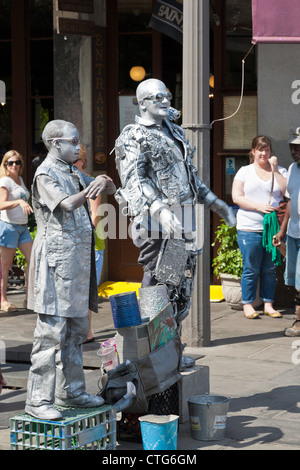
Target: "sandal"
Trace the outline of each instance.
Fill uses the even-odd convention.
[[[255,310],[255,312],[249,315],[246,315],[245,311],[244,314],[245,318],[250,319],[258,319],[259,317],[259,312],[258,314]]]
[[[15,305],[10,302],[6,302],[3,306],[1,304],[1,310],[7,312],[18,311],[18,309]]]
[[[272,313],[270,313],[265,311],[263,312],[265,316],[266,315],[267,315],[271,317],[272,318],[282,318],[282,314],[280,312],[276,311],[275,311]]]

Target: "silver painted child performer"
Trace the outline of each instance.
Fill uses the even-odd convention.
[[[89,325],[88,314],[89,310],[98,311],[96,274],[94,254],[94,230],[89,213],[88,198],[94,198],[101,193],[113,194],[115,190],[114,184],[108,176],[99,176],[94,179],[79,171],[73,164],[78,157],[79,147],[79,134],[77,128],[71,123],[61,120],[55,120],[48,123],[43,132],[42,138],[48,150],[48,155],[35,174],[32,187],[32,201],[37,224],[37,232],[32,252],[29,280],[29,297],[28,307],[38,314],[32,350],[25,411],[35,417],[42,419],[56,420],[62,418],[61,412],[53,405],[77,407],[94,407],[103,405],[103,398],[86,394],[82,358],[82,344],[87,338]]]

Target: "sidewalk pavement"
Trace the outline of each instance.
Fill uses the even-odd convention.
[[[195,364],[209,367],[210,385],[210,395],[226,395],[230,400],[225,439],[218,441],[198,441],[191,437],[189,421],[179,425],[178,450],[194,451],[199,450],[300,450],[300,350],[294,349],[300,346],[300,338],[286,338],[283,333],[284,329],[292,324],[294,317],[291,309],[279,309],[283,314],[283,319],[273,319],[263,315],[257,320],[247,320],[240,311],[233,310],[224,302],[211,304],[211,319],[212,331],[211,346],[203,348],[185,348],[185,354],[199,357]],[[0,312],[0,340],[6,343],[6,363],[2,370],[10,388],[5,388],[0,397],[0,450],[9,450],[10,433],[9,428],[9,418],[23,412],[26,396],[26,387],[33,333],[37,316],[33,312],[22,308],[25,292],[17,289],[8,293],[11,300],[20,308],[18,312]],[[84,360],[87,388],[88,393],[97,393],[98,388],[100,360],[96,353],[99,348],[99,343],[115,334],[109,301],[100,299],[98,315],[94,314],[92,320],[92,326],[96,341],[84,345]],[[142,444],[119,441],[116,450],[142,450]]]

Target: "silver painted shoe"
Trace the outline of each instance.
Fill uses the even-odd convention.
[[[52,405],[31,406],[26,404],[25,408],[25,412],[34,417],[38,419],[45,420],[53,420],[51,421],[61,420],[63,417],[59,410],[58,410]]]
[[[55,400],[55,404],[59,406],[69,407],[82,408],[87,408],[98,407],[102,406],[105,402],[103,398],[101,397],[92,395],[87,393],[83,393],[83,394],[77,397],[71,398],[63,398],[65,399],[57,398]]]

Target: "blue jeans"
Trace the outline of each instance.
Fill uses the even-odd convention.
[[[272,260],[272,254],[267,252],[262,245],[262,232],[255,232],[237,231],[238,244],[243,258],[243,271],[241,283],[242,289],[242,304],[250,304],[255,300],[258,280],[260,275],[260,296],[263,302],[273,302],[274,300],[276,285],[276,267]]]
[[[100,282],[103,265],[104,250],[101,250],[97,251],[96,249],[95,254],[96,269],[97,281],[97,286],[99,286]]]
[[[300,290],[300,239],[296,239],[289,236],[287,236],[287,255],[286,260],[285,281],[286,285],[293,286],[298,290]]]

